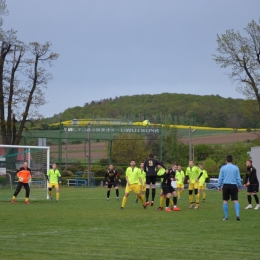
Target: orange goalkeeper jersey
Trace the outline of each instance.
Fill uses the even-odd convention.
[[[28,183],[29,179],[31,179],[31,172],[30,168],[25,169],[24,167],[21,167],[19,171],[17,173],[18,181],[24,183]],[[19,178],[22,178],[22,180],[19,180]]]

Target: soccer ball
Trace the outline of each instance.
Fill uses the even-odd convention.
[[[144,120],[143,122],[143,126],[145,126],[145,127],[149,125],[150,125],[150,124],[149,120]]]

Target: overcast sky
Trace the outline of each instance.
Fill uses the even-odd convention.
[[[156,0],[43,0],[6,0],[9,13],[4,19],[4,29],[12,28],[18,31],[18,37],[25,42],[37,41],[41,43],[48,41],[53,42],[52,50],[60,54],[59,59],[55,62],[55,66],[50,68],[54,78],[48,85],[46,96],[48,103],[40,108],[40,112],[47,117],[62,112],[67,108],[77,106],[82,106],[87,102],[118,96],[139,94],[180,93],[188,93],[202,95],[218,94],[224,97],[243,98],[236,90],[236,84],[232,83],[226,75],[226,71],[220,68],[212,59],[212,54],[216,53],[216,35],[224,33],[228,29],[242,30],[253,19],[259,21],[260,0]]]

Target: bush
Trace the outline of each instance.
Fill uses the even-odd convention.
[[[83,142],[80,140],[74,140],[70,143],[73,144],[81,144]]]
[[[214,173],[219,172],[219,168],[220,164],[219,166],[213,159],[209,158],[205,160],[204,163],[204,167],[207,171],[209,173]]]
[[[70,177],[74,176],[74,173],[72,171],[66,170],[62,170],[61,172],[61,176],[64,177]]]

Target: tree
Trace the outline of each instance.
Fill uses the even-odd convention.
[[[135,133],[123,133],[125,134],[120,134],[115,137],[112,144],[112,160],[116,162],[116,163],[125,164],[129,164],[130,160],[135,160],[137,164],[143,162],[148,156],[150,152],[145,143],[145,141],[142,135]]]
[[[259,91],[260,83],[260,25],[253,20],[252,22],[248,23],[247,27],[243,29],[246,33],[246,36],[242,36],[239,31],[235,32],[234,30],[227,30],[225,34],[217,35],[217,40],[218,46],[217,51],[220,55],[213,55],[215,61],[223,68],[230,68],[228,74],[231,80],[238,83],[237,91],[244,95],[248,99],[253,99],[257,100],[258,104],[258,115],[260,120],[260,95]]]
[[[52,79],[52,75],[43,66],[47,64],[51,66],[53,61],[58,58],[58,54],[54,53],[50,50],[51,43],[47,42],[43,44],[36,42],[32,42],[27,45],[17,39],[16,33],[13,29],[3,33],[3,40],[1,41],[0,52],[0,128],[3,144],[11,144],[15,145],[19,144],[22,137],[23,132],[26,127],[26,122],[39,118],[38,108],[46,103],[44,96],[43,88],[47,88],[47,83]]]

